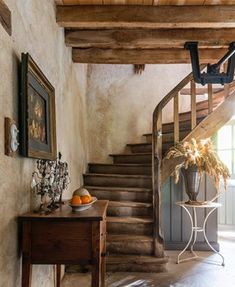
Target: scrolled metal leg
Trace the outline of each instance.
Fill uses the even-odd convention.
[[[189,240],[184,249],[178,254],[177,261],[176,263],[179,264],[180,262],[180,256],[186,251],[190,244],[192,240],[194,231],[193,220],[191,215],[188,209],[184,206],[182,206],[186,211],[189,216],[191,224],[191,232]]]
[[[216,208],[212,208],[214,209],[211,209],[209,213],[207,215],[204,221],[203,226],[203,234],[207,244],[211,249],[214,252],[219,255],[222,259],[222,264],[220,265],[225,266],[224,258],[222,254],[216,250],[214,248],[210,243],[207,237],[206,232],[206,227],[207,221],[209,217],[213,212],[214,210],[215,212]]]
[[[191,249],[191,253],[193,253],[196,257],[196,254],[193,249],[197,238],[197,227],[198,229],[197,222],[197,216],[195,207],[193,207],[193,219],[194,225],[193,223],[194,227],[193,225],[194,233],[194,239],[190,249]]]

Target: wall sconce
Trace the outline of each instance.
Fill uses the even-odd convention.
[[[14,120],[11,119],[6,117],[5,120],[5,155],[13,157],[18,149],[19,145],[18,139],[18,135],[19,131]]]
[[[217,63],[213,64],[208,64],[207,67],[207,72],[200,72],[199,54],[198,49],[198,42],[186,42],[184,48],[190,51],[190,55],[191,59],[193,74],[195,82],[203,85],[208,84],[221,84],[223,85],[232,82],[234,78],[235,60],[235,42],[232,42],[229,47],[228,51]],[[227,60],[228,62],[227,71],[225,72],[220,72],[220,68]]]

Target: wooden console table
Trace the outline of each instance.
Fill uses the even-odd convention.
[[[92,287],[100,287],[105,285],[105,267],[106,237],[106,213],[108,201],[103,200],[99,200],[89,209],[81,212],[73,213],[71,208],[66,205],[48,215],[41,215],[34,213],[28,213],[19,217],[21,235],[22,265],[22,287],[31,287],[31,264],[53,264],[57,265],[57,287],[60,287],[61,264],[92,264]]]

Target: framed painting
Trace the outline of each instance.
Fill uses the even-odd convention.
[[[20,112],[20,132],[21,154],[26,157],[41,159],[55,160],[57,154],[56,141],[56,126],[55,103],[55,91],[53,87],[37,65],[28,53],[22,53],[21,59],[21,63]]]

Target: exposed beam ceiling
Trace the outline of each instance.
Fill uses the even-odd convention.
[[[83,63],[96,63],[119,64],[159,64],[186,63],[190,63],[190,59],[188,51],[181,49],[143,49],[145,50],[137,49],[104,49],[92,48],[84,49],[74,48],[72,56],[74,62]],[[223,49],[202,49],[200,52],[201,63],[208,63],[212,61],[215,62],[224,55],[227,50]]]
[[[141,29],[146,28],[185,28],[235,28],[235,6],[153,6],[116,6],[105,5],[93,6],[82,5],[84,6],[57,6],[57,21],[59,25],[69,28],[96,29],[117,29],[137,28]]]
[[[111,5],[142,5],[232,5],[234,4],[234,0],[55,0],[56,4],[59,5]]]
[[[224,55],[229,44],[235,41],[235,5],[225,6],[227,5],[195,6],[161,6],[162,1],[158,1],[159,6],[145,6],[137,5],[131,6],[121,5],[82,5],[66,6],[66,4],[77,4],[77,1],[59,0],[61,5],[57,6],[57,20],[58,24],[65,28],[65,37],[66,45],[73,48],[73,61],[81,63],[109,63],[136,64],[190,63],[189,51],[184,50],[184,44],[188,41],[198,41],[200,49],[200,57],[201,63],[211,63],[215,62]],[[175,1],[164,1],[168,4],[175,3]],[[184,3],[189,2],[180,0],[180,3]],[[86,0],[82,2],[87,4]],[[190,1],[195,3],[199,1]]]
[[[11,12],[4,2],[3,0],[0,0],[0,22],[8,34],[11,35],[12,33],[11,16]]]
[[[235,40],[235,29],[184,29],[182,32],[182,29],[127,29],[123,30],[113,29],[108,30],[67,30],[65,38],[66,44],[68,46],[82,48],[124,49],[154,49],[183,48],[186,41],[199,41],[199,48],[227,48],[229,44]]]

